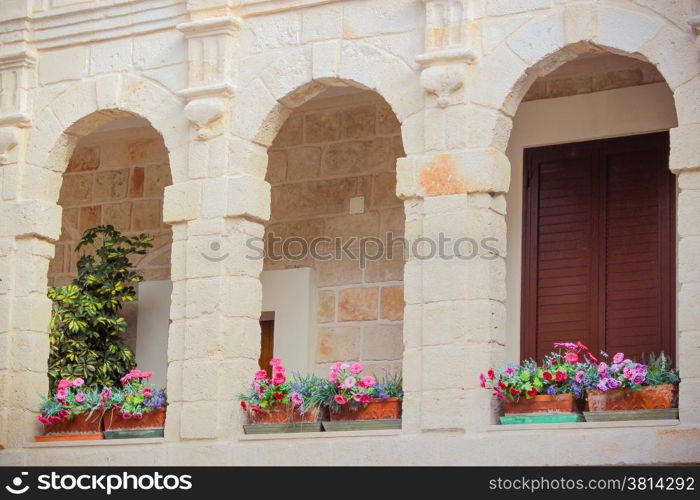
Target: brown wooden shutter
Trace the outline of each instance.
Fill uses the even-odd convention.
[[[552,342],[581,340],[593,350],[622,351],[638,358],[643,353],[665,351],[673,354],[675,333],[673,295],[675,235],[673,201],[673,176],[668,170],[668,133],[648,135],[530,149],[525,152],[525,174],[522,311],[522,355],[539,359],[552,350]]]

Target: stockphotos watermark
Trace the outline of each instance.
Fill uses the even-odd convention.
[[[35,476],[35,484],[30,484],[29,472],[23,470],[4,487],[7,492],[17,496],[34,491],[67,492],[88,491],[110,495],[116,492],[137,491],[162,492],[187,491],[193,489],[192,476],[188,474],[163,474],[159,472],[133,473],[126,472],[114,473],[108,473],[80,474],[52,472]]]
[[[493,260],[500,257],[499,240],[492,237],[477,239],[468,237],[452,238],[440,233],[434,238],[422,236],[411,241],[404,237],[388,232],[383,238],[374,236],[331,237],[321,236],[309,239],[299,236],[280,237],[270,232],[265,238],[250,237],[245,240],[246,253],[245,258],[249,260],[265,259],[271,262],[302,262],[310,260],[319,261],[356,261],[363,270],[368,262],[393,259],[400,257],[405,261],[409,259],[428,260],[436,258],[447,260],[455,259],[468,260],[479,258],[486,260]],[[224,235],[212,239],[207,251],[201,252],[201,256],[211,262],[221,262],[229,258],[232,253],[239,254],[231,247],[233,241]]]

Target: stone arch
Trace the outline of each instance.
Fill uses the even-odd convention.
[[[151,81],[135,75],[110,75],[77,84],[60,94],[37,113],[28,141],[27,164],[38,170],[60,175],[66,167],[77,140],[118,116],[131,115],[145,118],[162,137],[168,150],[173,182],[178,183],[187,179],[187,146],[189,135],[189,123],[183,114],[183,102],[167,90]],[[60,183],[52,189],[48,189],[46,202],[56,202]]]
[[[297,107],[332,85],[348,85],[374,91],[387,101],[402,125],[403,140],[409,154],[410,143],[415,144],[422,131],[412,134],[412,123],[423,109],[424,91],[419,82],[419,74],[402,59],[363,42],[344,40],[317,44],[310,48],[292,49],[276,54],[274,60],[246,82],[236,95],[231,128],[234,135],[266,147],[273,141],[287,117]]]
[[[472,96],[473,102],[496,109],[508,117],[512,117],[531,83],[537,78],[584,53],[609,52],[642,60],[656,66],[673,92],[679,89],[684,96],[693,91],[682,92],[687,84],[697,88],[697,79],[692,80],[699,68],[697,49],[691,36],[666,18],[653,11],[636,6],[602,6],[595,4],[566,6],[533,19],[511,35],[491,54],[480,61]],[[687,106],[692,99],[688,94],[682,102],[676,99],[676,112],[687,123],[697,122],[700,116],[697,106]],[[500,124],[492,129],[492,136],[503,136]],[[504,148],[508,138],[498,141]],[[673,159],[671,169],[675,171]]]

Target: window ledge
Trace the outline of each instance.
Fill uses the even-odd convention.
[[[396,436],[401,434],[401,429],[386,429],[382,430],[373,430],[318,432],[292,433],[249,434],[243,434],[237,440],[242,441],[275,440],[284,439],[320,439],[333,438],[356,437],[368,437],[391,436]]]
[[[676,426],[680,424],[680,421],[676,419],[666,419],[664,420],[636,420],[622,421],[588,422],[555,423],[543,424],[516,424],[510,425],[494,424],[487,427],[488,432],[535,430],[579,429],[583,430],[590,429],[625,428],[665,427]]]
[[[165,438],[134,438],[132,439],[108,439],[96,440],[74,441],[33,442],[25,443],[24,448],[49,448],[72,447],[112,446],[143,445],[159,445],[165,443]]]

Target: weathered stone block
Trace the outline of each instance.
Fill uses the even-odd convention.
[[[340,126],[340,115],[335,111],[323,111],[321,112],[311,113],[304,115],[304,136],[306,144],[334,141],[340,137],[341,124]]]
[[[391,287],[385,287],[381,288],[380,301],[380,318],[394,321],[403,319],[404,315],[404,309],[405,305],[403,295],[403,286],[395,286]]]
[[[348,361],[359,360],[360,356],[360,327],[324,327],[318,329],[318,346],[316,356],[317,362],[325,362]]]
[[[93,193],[93,202],[117,201],[126,198],[128,190],[129,169],[122,169],[120,170],[109,170],[96,172],[95,177]]]
[[[133,202],[132,217],[132,228],[137,231],[148,230],[153,230],[160,227],[162,218],[161,214],[160,201],[158,200],[136,200]]]
[[[338,311],[338,321],[361,321],[378,319],[378,288],[349,288],[341,290],[339,294]]]
[[[321,163],[321,149],[314,147],[305,147],[301,148],[295,148],[287,150],[287,180],[293,181],[314,178],[319,175]]]
[[[335,291],[329,290],[319,291],[318,297],[317,320],[320,323],[325,323],[335,321],[335,313],[336,295]]]
[[[362,348],[361,357],[362,361],[376,361],[401,360],[403,353],[403,333],[401,325],[369,325],[364,328],[362,336]]]

